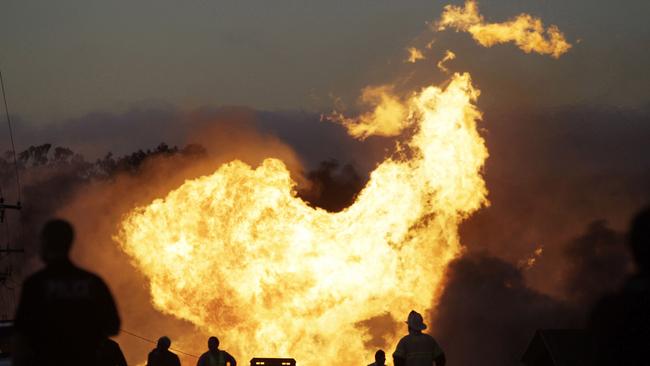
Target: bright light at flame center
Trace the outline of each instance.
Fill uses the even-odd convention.
[[[297,196],[288,169],[280,160],[268,159],[255,169],[239,161],[225,164],[213,174],[188,181],[165,197],[133,211],[123,221],[121,230],[115,238],[137,267],[150,281],[153,305],[162,312],[190,321],[207,334],[218,335],[223,345],[244,363],[253,356],[294,357],[302,365],[363,363],[371,352],[369,330],[359,322],[388,314],[401,323],[412,308],[423,312],[434,306],[445,267],[460,251],[457,227],[462,220],[486,203],[486,188],[480,172],[488,153],[475,125],[481,116],[473,104],[479,92],[471,86],[469,74],[455,74],[445,90],[430,85],[403,102],[415,131],[400,151],[377,166],[368,183],[351,206],[337,214],[310,207]],[[382,338],[387,351],[391,352],[404,328],[373,331]]]

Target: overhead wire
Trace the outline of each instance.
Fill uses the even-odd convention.
[[[9,245],[10,235],[9,230],[8,223],[4,218],[4,213],[0,212],[0,216],[2,216],[2,218],[5,224],[5,233],[6,237],[5,238],[7,242],[7,248]],[[0,79],[2,87],[2,92],[5,105],[5,110],[7,105],[7,104],[5,96],[4,85],[4,83],[2,79],[2,74],[0,69]],[[4,202],[4,191],[2,185],[2,180],[0,177],[0,203]],[[1,255],[0,253],[0,258],[4,257],[3,252]]]
[[[121,329],[121,332],[152,344],[157,344],[157,342],[155,341],[139,335],[124,329]],[[178,349],[172,348],[170,347],[169,349],[175,352],[188,356],[196,358],[199,358],[199,356],[182,351]]]

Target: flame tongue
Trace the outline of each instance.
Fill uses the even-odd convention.
[[[469,74],[455,74],[446,89],[427,87],[404,102],[417,130],[404,146],[409,152],[386,160],[371,173],[369,182],[352,205],[337,214],[309,206],[296,196],[290,173],[280,160],[268,159],[255,169],[237,160],[224,165],[213,174],[189,181],[163,198],[136,209],[125,218],[116,240],[150,281],[153,304],[161,311],[192,322],[205,332],[217,334],[236,357],[271,356],[290,356],[307,365],[357,362],[366,355],[369,333],[358,322],[388,313],[396,319],[403,319],[411,308],[425,310],[433,305],[446,264],[460,251],[457,229],[460,220],[486,203],[486,189],[480,173],[488,152],[475,127],[480,114],[472,104],[479,92],[472,87]],[[402,328],[382,333],[384,346],[393,347]]]

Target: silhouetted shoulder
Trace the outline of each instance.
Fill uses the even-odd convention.
[[[127,366],[126,360],[118,343],[108,337],[101,342],[99,349],[98,354],[97,366]]]
[[[172,366],[179,366],[181,365],[179,357],[176,354],[172,353],[171,352],[172,358]]]
[[[84,330],[78,334],[93,333],[93,336],[100,337],[118,334],[120,322],[119,316],[111,293],[104,281],[97,275],[79,268],[69,263],[47,267],[31,276],[25,281],[16,314],[16,330],[38,330],[40,336],[47,334],[60,334],[63,330],[67,336],[74,337],[72,332]],[[45,323],[48,327],[44,328]]]
[[[156,348],[149,353],[148,357],[147,366],[180,366],[180,360],[178,356],[174,353],[167,350],[158,349]]]
[[[72,263],[67,265],[63,265],[45,268],[35,273],[26,279],[23,286],[26,287],[35,287],[42,286],[43,284],[53,280],[65,280],[73,282],[78,280],[87,281],[91,284],[104,288],[107,288],[103,280],[98,275],[75,266]]]
[[[427,353],[433,358],[435,358],[442,354],[443,352],[435,339],[431,335],[424,333],[417,333],[415,334],[409,334],[405,336],[399,341],[394,354],[395,357],[407,358],[414,354],[421,355]]]

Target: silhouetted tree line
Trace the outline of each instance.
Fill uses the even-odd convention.
[[[181,148],[162,143],[153,149],[141,149],[126,155],[117,157],[111,152],[93,162],[88,161],[84,156],[66,147],[57,146],[48,143],[39,145],[32,145],[17,154],[18,171],[56,168],[56,177],[49,177],[53,179],[64,180],[71,184],[97,179],[109,179],[119,174],[137,174],[141,169],[144,163],[153,158],[183,157],[188,159],[188,162],[206,157],[207,153],[203,146],[196,144],[190,144]],[[321,162],[317,168],[306,173],[306,177],[310,182],[309,187],[299,191],[300,197],[314,206],[323,208],[329,211],[340,211],[352,203],[365,182],[352,164],[342,164],[332,158]],[[12,151],[7,151],[0,159],[0,176],[5,181],[9,181],[15,174],[15,169]]]
[[[154,157],[168,157],[178,155],[192,158],[205,156],[206,152],[204,147],[194,144],[190,144],[182,148],[161,143],[155,149],[138,150],[132,153],[117,158],[110,152],[93,162],[87,161],[84,156],[66,147],[57,146],[47,143],[39,145],[32,145],[17,154],[17,161],[19,170],[40,167],[64,168],[73,171],[79,178],[107,178],[119,173],[136,173],[145,161]],[[0,159],[0,174],[4,179],[16,173],[12,151],[7,151]]]

